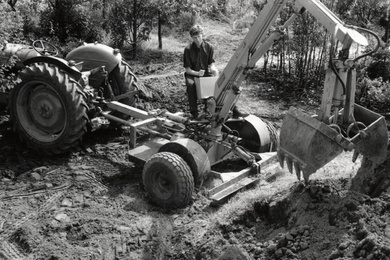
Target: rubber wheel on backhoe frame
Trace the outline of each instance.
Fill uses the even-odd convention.
[[[126,105],[133,106],[136,101],[136,96],[138,88],[137,83],[137,79],[131,70],[129,65],[122,61],[118,66],[114,68],[108,76],[108,82],[112,90],[114,97],[124,94],[128,93],[129,95],[117,100]],[[118,112],[114,112],[113,115],[121,118],[126,119],[130,118],[130,116]],[[109,93],[106,93],[106,97],[108,98]]]
[[[190,168],[186,162],[181,157],[176,154],[168,152],[163,152],[153,155],[146,163],[143,170],[143,181],[145,188],[152,200],[154,202],[162,208],[172,209],[184,207],[190,203],[194,188],[194,179]]]
[[[22,141],[24,141],[32,148],[43,152],[47,154],[60,154],[74,149],[79,146],[82,136],[87,130],[86,125],[88,121],[85,97],[79,88],[77,83],[71,79],[67,73],[54,66],[44,63],[30,65],[18,74],[22,81],[11,91],[10,108],[10,113],[14,128],[19,135]]]

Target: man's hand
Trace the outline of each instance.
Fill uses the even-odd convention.
[[[209,68],[210,74],[213,76],[218,76],[219,73],[217,69],[214,64],[211,64]]]
[[[215,77],[216,76],[218,76],[219,72],[216,70],[212,70],[210,71],[211,75]]]
[[[203,77],[205,72],[205,70],[200,70],[198,73],[198,75],[199,77]]]

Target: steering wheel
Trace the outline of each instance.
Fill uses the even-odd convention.
[[[58,49],[52,44],[44,40],[35,40],[33,43],[33,49],[43,56],[57,56],[59,53]]]

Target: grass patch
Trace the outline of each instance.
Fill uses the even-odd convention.
[[[154,64],[158,64],[162,62],[167,63],[177,62],[181,62],[182,53],[186,44],[181,43],[172,37],[164,37],[162,41],[163,43],[163,49],[158,49],[158,40],[157,35],[151,35],[151,40],[140,43],[137,47],[137,50],[134,58],[134,51],[130,47],[126,48],[122,51],[124,57],[130,64],[145,65]]]
[[[162,37],[162,50],[158,49],[159,43],[157,34],[154,29],[149,40],[139,43],[137,47],[137,52],[134,59],[133,51],[130,46],[126,47],[122,52],[126,60],[133,64],[145,65],[162,63],[182,62],[182,57],[185,47],[192,42],[192,40],[188,32],[176,32],[172,31],[170,35]],[[229,24],[212,22],[201,23],[204,29],[204,39],[213,45],[215,49],[215,58],[217,65],[222,68],[229,60],[245,35],[245,34],[233,32]]]
[[[169,36],[167,37],[163,37],[162,40],[162,46],[164,51],[172,53],[176,52],[180,52],[181,53],[187,44],[186,42],[181,42],[177,40],[178,39],[173,36]],[[158,38],[157,34],[151,34],[150,39],[150,40],[143,42],[142,43],[142,49],[149,49],[153,50],[154,49],[158,49]]]

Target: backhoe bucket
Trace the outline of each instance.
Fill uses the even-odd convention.
[[[351,142],[355,144],[355,151],[360,154],[364,156],[375,164],[380,164],[386,159],[387,153],[388,141],[389,137],[388,134],[388,130],[386,121],[384,117],[366,108],[356,104],[354,106],[354,117],[357,122],[361,122],[367,127],[364,129],[358,129],[364,132],[353,136],[355,127],[353,127],[349,135],[352,139],[351,138]]]
[[[294,168],[299,180],[302,171],[305,181],[307,182],[310,175],[323,166],[332,160],[343,151],[343,147],[335,141],[339,133],[322,122],[296,109],[291,107],[285,117],[283,123],[280,133],[280,142],[278,152],[278,158],[282,168],[285,160],[290,173],[292,173]]]
[[[377,114],[369,110],[355,104],[354,116],[357,122],[361,122],[359,131],[350,131],[353,136],[346,137],[342,136],[341,132],[330,126],[294,108],[290,108],[283,122],[280,134],[280,142],[278,152],[278,158],[282,168],[285,160],[291,174],[295,170],[299,180],[302,171],[306,183],[310,175],[332,160],[344,150],[354,150],[376,163],[380,163],[384,161],[386,154],[388,139],[387,127],[384,118]]]

